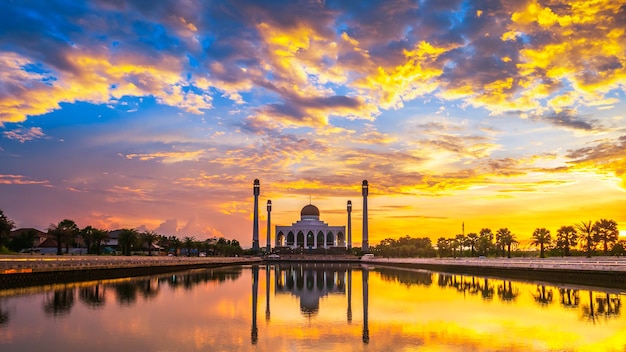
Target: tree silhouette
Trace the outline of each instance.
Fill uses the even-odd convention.
[[[570,248],[575,247],[578,242],[578,232],[574,226],[561,226],[557,231],[557,236],[555,244],[558,249],[562,250],[564,256],[570,256]]]
[[[12,229],[15,227],[14,222],[9,219],[6,216],[0,208],[0,248],[7,245],[8,243],[9,235]]]
[[[544,247],[550,243],[551,241],[551,236],[550,231],[544,228],[536,228],[532,235],[532,240],[531,244],[535,245],[540,247],[540,258],[545,258],[544,249]]]
[[[582,221],[581,223],[576,225],[577,230],[580,231],[583,237],[584,244],[586,248],[586,255],[589,259],[591,256],[592,250],[595,246],[594,229],[592,221]]]
[[[64,242],[67,248],[71,242],[73,242],[75,237],[80,231],[78,227],[74,221],[69,219],[65,219],[61,221],[56,225],[51,224],[48,229],[48,233],[53,235],[57,243],[57,255],[63,255],[62,249]]]
[[[594,232],[596,235],[597,240],[603,243],[603,249],[604,255],[608,255],[608,244],[615,244],[618,240],[619,236],[619,232],[617,224],[614,220],[601,219],[596,222],[593,227]]]
[[[118,242],[121,248],[124,255],[129,256],[131,255],[132,248],[137,244],[139,234],[137,230],[133,229],[122,229],[120,233],[118,238]]]

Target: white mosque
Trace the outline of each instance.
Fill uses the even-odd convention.
[[[345,233],[346,235],[346,230],[345,226],[330,226],[326,223],[320,220],[320,211],[315,205],[309,204],[302,208],[301,213],[301,219],[290,226],[276,226],[275,231],[276,247],[288,247],[293,249],[300,248],[308,248],[313,249],[322,248],[326,249],[334,247],[347,248]]]

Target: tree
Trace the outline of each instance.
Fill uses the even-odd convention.
[[[5,215],[1,209],[0,210],[0,249],[8,244],[9,235],[11,231],[15,226],[13,221],[12,221]]]
[[[460,253],[459,256],[462,257],[463,255],[463,251],[467,241],[465,235],[461,234],[457,234],[455,240],[458,245]]]
[[[619,236],[619,232],[617,224],[614,220],[600,219],[594,224],[593,229],[596,236],[597,240],[603,242],[603,249],[604,255],[608,255],[608,244],[615,244],[618,240]]]
[[[540,246],[540,258],[545,258],[544,251],[544,247],[550,243],[551,241],[551,236],[550,231],[544,228],[539,228],[535,229],[532,235],[532,241],[531,243],[536,246]]]
[[[22,231],[11,239],[8,244],[8,248],[12,251],[19,252],[24,249],[32,249],[33,245],[37,232],[37,231],[33,229]]]
[[[91,226],[87,226],[79,231],[79,234],[82,238],[87,248],[87,254],[91,253],[91,248],[94,241],[94,236],[93,236],[95,229]]]
[[[185,247],[187,251],[187,256],[190,257],[191,255],[191,251],[194,246],[194,241],[195,241],[194,237],[187,236],[183,238],[183,242]]]
[[[591,220],[587,222],[583,221],[579,224],[576,225],[577,230],[580,231],[583,236],[584,244],[586,248],[586,256],[590,259],[592,251],[595,247],[594,230],[592,221]]]
[[[471,251],[471,256],[473,257],[474,255],[475,249],[476,243],[477,245],[479,239],[478,234],[474,233],[469,233],[467,236],[467,242],[470,247]]]
[[[137,230],[133,229],[122,229],[120,233],[118,238],[118,242],[121,248],[124,255],[130,256],[132,249],[137,243],[139,234]]]
[[[68,248],[70,243],[74,241],[75,236],[80,232],[80,230],[74,221],[70,219],[65,219],[60,221],[57,225],[51,224],[48,229],[48,233],[53,235],[57,243],[57,255],[63,255],[62,248],[64,243],[66,244],[66,248]]]
[[[486,255],[490,252],[493,247],[493,238],[494,236],[491,229],[487,228],[484,228],[480,230],[479,235],[479,240],[476,247],[477,247],[478,253]]]
[[[101,248],[102,244],[109,240],[109,232],[103,229],[94,229],[92,235],[93,240],[97,256],[101,254]]]
[[[561,249],[563,252],[564,256],[570,256],[570,249],[575,246],[578,242],[578,233],[574,226],[561,226],[557,231],[556,248]]]
[[[142,243],[147,244],[148,248],[148,256],[152,256],[152,246],[154,242],[158,240],[159,236],[156,232],[152,231],[145,231],[140,235]]]
[[[511,256],[511,245],[518,242],[515,237],[508,228],[502,228],[496,231],[496,240],[502,250],[502,257],[505,253],[505,248],[508,248],[507,254],[508,253],[507,257],[510,258]]]

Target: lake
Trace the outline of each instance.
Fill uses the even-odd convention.
[[[390,351],[624,351],[626,347],[626,320],[621,311],[621,300],[624,295],[619,290],[535,282],[523,282],[504,279],[356,265],[319,263],[311,264],[237,266],[187,271],[171,274],[0,291],[0,351],[9,351]]]

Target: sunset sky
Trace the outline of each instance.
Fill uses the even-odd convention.
[[[236,238],[247,248],[252,243],[253,179],[260,179],[260,244],[266,242],[266,200],[273,200],[272,225],[288,225],[300,219],[300,209],[310,201],[321,210],[321,219],[331,225],[346,225],[346,200],[353,200],[353,245],[361,246],[361,180],[369,180],[370,245],[392,236],[449,237],[479,229],[508,227],[520,240],[528,239],[536,227],[546,227],[554,234],[559,226],[604,218],[615,220],[626,235],[626,5],[622,1],[557,0],[545,1],[255,1],[50,1],[0,1],[0,208],[19,227],[45,228],[68,217],[82,227],[89,225],[110,229],[125,227],[153,230],[165,235]]]

